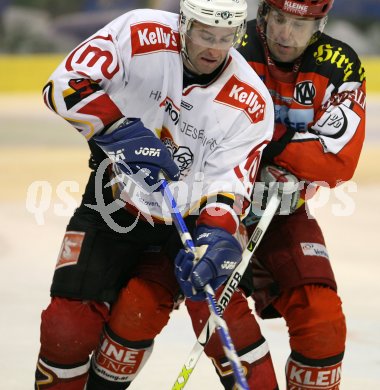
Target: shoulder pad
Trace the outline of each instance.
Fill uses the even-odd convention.
[[[304,58],[306,58],[302,71],[313,71],[329,78],[335,85],[339,85],[344,82],[362,82],[364,78],[364,71],[357,53],[347,44],[341,41],[335,39],[327,35],[322,34],[321,38],[314,43],[305,51]]]

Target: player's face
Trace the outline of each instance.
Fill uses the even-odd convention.
[[[301,55],[308,45],[313,34],[318,31],[319,23],[317,20],[304,18],[287,14],[273,8],[271,8],[268,14],[267,19],[266,36],[269,49],[274,59],[283,62],[292,62]]]
[[[236,28],[229,28],[208,26],[198,22],[194,22],[190,30],[186,36],[186,44],[187,52],[190,61],[189,68],[198,74],[210,74],[220,65],[224,62],[229,50],[234,45],[236,34]]]

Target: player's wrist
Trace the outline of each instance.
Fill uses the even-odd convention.
[[[197,226],[204,225],[208,226],[222,229],[226,231],[231,234],[235,234],[238,228],[239,220],[236,214],[232,210],[226,210],[221,204],[222,208],[217,205],[211,207],[205,207],[201,212],[197,220]]]

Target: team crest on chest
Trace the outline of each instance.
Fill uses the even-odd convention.
[[[296,102],[300,104],[305,106],[309,106],[313,105],[314,98],[316,94],[316,90],[314,84],[310,81],[304,81],[297,83],[294,89],[293,98]]]

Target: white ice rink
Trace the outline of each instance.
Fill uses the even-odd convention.
[[[86,175],[86,153],[83,142],[73,130],[43,107],[39,96],[0,97],[0,317],[0,390],[32,390],[35,364],[39,346],[39,314],[49,301],[49,288],[58,251],[69,212],[56,206],[67,204],[55,193],[59,185],[65,180],[78,183],[81,192]],[[380,214],[379,121],[380,99],[374,98],[368,102],[368,136],[359,169],[360,173],[354,183],[342,192],[323,192],[315,202],[315,214],[324,232],[347,319],[348,335],[341,390],[380,390],[380,230],[379,226]],[[187,314],[182,309],[173,313],[169,324],[158,338],[152,356],[143,371],[130,388],[132,390],[170,390],[195,340]],[[281,389],[285,389],[283,372],[289,349],[286,329],[282,320],[268,320],[261,323],[263,332],[269,343]],[[41,225],[30,211],[34,203],[27,199],[27,190],[35,180],[50,182],[53,193]],[[203,355],[185,389],[193,390],[222,389],[209,361]],[[80,192],[73,194],[78,202]]]

